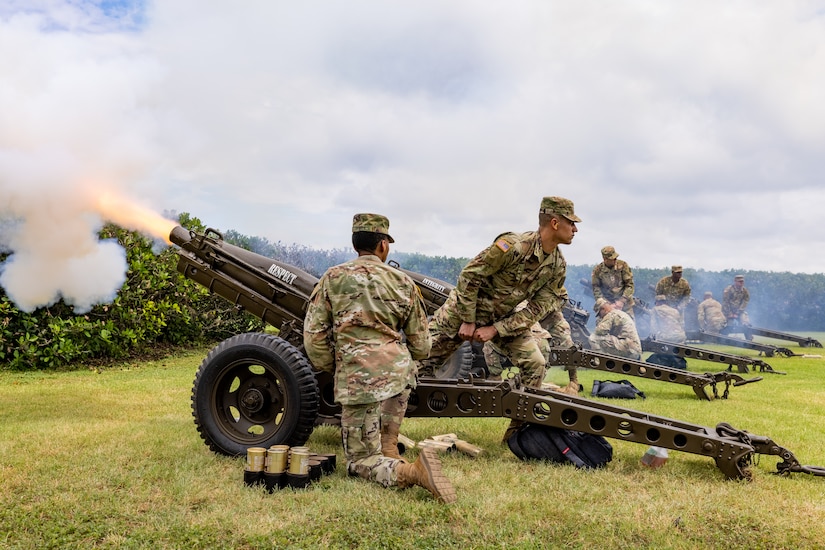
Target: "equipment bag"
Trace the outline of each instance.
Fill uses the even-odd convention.
[[[591,395],[595,397],[634,399],[638,396],[645,400],[645,394],[639,390],[628,380],[612,381],[604,381],[594,380]]]
[[[578,468],[597,468],[602,467],[612,460],[613,452],[612,447],[604,437],[587,433],[531,423],[525,423],[507,441],[509,447],[514,454],[522,460],[545,460],[557,463],[572,463]]]

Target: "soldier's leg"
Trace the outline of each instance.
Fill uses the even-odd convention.
[[[515,367],[519,369],[522,383],[526,386],[540,388],[545,374],[546,359],[542,352],[537,339],[533,337],[532,332],[524,332],[518,335],[502,338],[496,338],[495,342],[509,358]]]
[[[490,341],[484,343],[482,350],[487,367],[488,375],[487,380],[501,380],[503,369],[501,362],[501,356]]]
[[[405,415],[407,408],[411,389],[408,388],[399,394],[381,402],[381,452],[385,457],[403,460],[398,451],[398,438],[401,424]]]
[[[568,349],[575,345],[572,339],[570,326],[560,310],[548,315],[544,320],[543,325],[550,334],[550,338],[553,346]],[[567,371],[570,383],[563,391],[567,393],[577,394],[579,387],[577,375],[577,369],[575,365],[567,365],[563,368]]]
[[[381,454],[380,439],[380,403],[369,403],[357,405],[342,405],[341,430],[344,453],[348,473],[368,480],[377,482],[386,487],[396,484],[397,477],[395,470],[402,461],[386,457]]]

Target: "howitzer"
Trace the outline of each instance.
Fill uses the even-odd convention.
[[[192,411],[199,434],[213,451],[232,456],[243,455],[249,447],[267,447],[277,444],[300,445],[306,442],[324,410],[335,411],[336,405],[331,402],[332,380],[311,368],[299,339],[308,297],[317,279],[300,270],[228,244],[211,228],[201,235],[176,226],[169,239],[180,248],[178,270],[237,306],[281,328],[286,337],[260,333],[238,334],[216,345],[197,370],[192,391]],[[735,430],[722,423],[713,429],[561,394],[521,386],[518,377],[501,382],[444,377],[421,379],[411,395],[407,415],[422,417],[504,417],[591,433],[711,457],[728,479],[750,479],[750,465],[754,454],[779,455],[783,460],[777,467],[779,473],[802,472],[825,476],[825,469],[800,465],[791,452],[773,443],[770,439]]]
[[[801,347],[814,347],[821,348],[824,346],[819,341],[811,337],[802,336],[770,329],[756,327],[749,325],[743,325],[741,330],[753,335],[762,336],[778,340],[783,340],[795,342]],[[736,332],[735,328],[730,330],[722,330],[726,334]]]

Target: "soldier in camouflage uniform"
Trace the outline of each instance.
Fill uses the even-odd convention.
[[[726,319],[722,309],[722,305],[713,298],[712,292],[708,291],[704,293],[704,299],[698,306],[697,312],[699,327],[703,332],[719,333],[726,327]]]
[[[594,268],[591,278],[593,295],[595,300],[604,299],[634,318],[633,308],[634,282],[631,267],[625,262],[618,259],[618,254],[613,246],[604,246],[601,251],[603,261]]]
[[[743,275],[735,275],[733,284],[726,287],[723,292],[722,310],[728,322],[728,332],[732,332],[736,330],[742,331],[748,340],[752,340],[752,335],[748,329],[750,326],[749,318],[746,309],[749,302],[749,292],[744,285],[745,279]]]
[[[568,296],[564,285],[566,274],[566,263],[558,245],[571,243],[577,230],[576,223],[582,221],[575,215],[572,201],[559,197],[545,197],[540,205],[538,230],[522,233],[503,233],[467,264],[460,274],[456,285],[445,302],[435,313],[430,323],[433,346],[428,361],[421,363],[425,374],[432,374],[436,365],[441,365],[464,341],[471,340],[482,342],[491,341],[504,352],[519,370],[525,386],[540,387],[544,377],[545,360],[530,330],[534,324],[555,311],[560,314]],[[565,391],[577,393],[579,388],[576,372],[568,369],[570,382]],[[522,309],[516,308],[524,300],[527,305]]]
[[[678,310],[681,317],[682,330],[684,331],[684,311],[690,298],[691,291],[689,283],[682,277],[683,270],[681,266],[674,266],[672,268],[670,277],[664,277],[657,283],[655,291],[657,296],[664,295],[668,305]]]
[[[382,437],[389,427],[393,428],[396,442],[401,420],[404,416],[410,393],[416,382],[417,361],[426,358],[431,345],[423,301],[417,287],[409,276],[385,264],[392,238],[389,234],[389,222],[386,217],[374,214],[355,214],[353,221],[352,245],[358,253],[358,258],[328,269],[311,294],[304,326],[304,342],[306,354],[317,369],[332,373],[334,380],[334,400],[342,405],[341,432],[348,473],[379,483],[386,487],[419,485],[427,489],[442,502],[453,502],[456,498],[454,489],[442,472],[440,461],[432,449],[421,449],[417,462],[410,464],[400,458],[394,443],[394,457],[383,455]]]
[[[684,343],[686,339],[685,333],[682,322],[682,317],[679,311],[668,305],[666,295],[657,295],[651,318],[651,334],[655,339],[675,343]]]
[[[641,343],[632,318],[610,302],[603,298],[598,298],[594,308],[598,316],[598,320],[594,331],[589,338],[591,346],[595,350],[626,358],[640,360],[642,350]]]

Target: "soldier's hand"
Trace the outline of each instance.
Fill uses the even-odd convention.
[[[474,339],[474,334],[476,330],[476,326],[475,323],[471,323],[463,322],[460,327],[458,333],[459,338],[466,341]]]
[[[492,325],[490,326],[482,327],[475,330],[473,338],[475,341],[482,342],[486,342],[490,340],[495,337],[498,333],[497,329]]]

